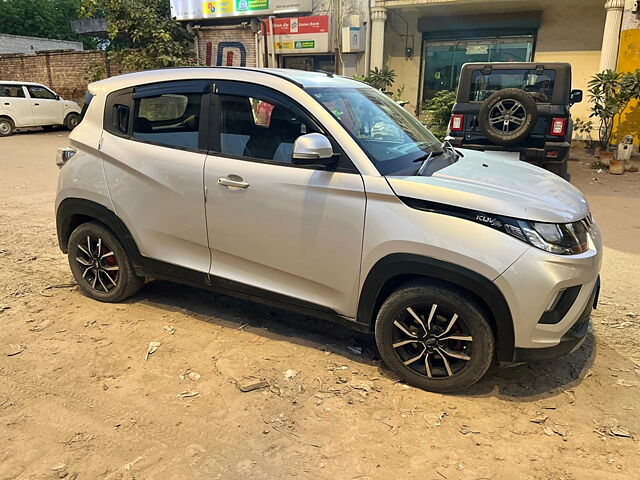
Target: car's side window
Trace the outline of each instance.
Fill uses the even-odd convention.
[[[0,84],[0,97],[19,98],[25,98],[25,95],[22,86],[18,85],[12,85]]]
[[[293,143],[301,135],[318,131],[310,122],[306,120],[297,112],[282,103],[270,98],[258,98],[259,94],[255,96],[220,94],[218,103],[220,111],[219,132],[220,152],[223,154],[253,158],[287,164],[292,164]]]
[[[44,87],[38,86],[27,86],[30,96],[35,99],[43,99],[56,100],[56,95],[52,92]]]
[[[137,98],[135,101],[132,137],[168,146],[184,148],[198,148],[198,137],[202,97],[202,93],[164,93],[159,95]],[[124,123],[124,118],[128,119],[128,107],[127,111],[121,110],[114,111],[112,116],[114,122],[114,127],[124,132],[128,128],[128,124]],[[114,109],[122,108],[122,105],[114,105]]]

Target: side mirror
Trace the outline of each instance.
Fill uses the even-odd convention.
[[[302,166],[319,166],[326,167],[335,163],[333,148],[328,138],[322,134],[316,133],[311,133],[300,136],[296,139],[293,146],[292,164]]]
[[[55,97],[55,99],[59,101],[60,99],[61,101],[61,99],[60,95],[56,94]]]
[[[583,98],[583,91],[581,90],[576,89],[571,91],[570,96],[570,104],[576,104],[582,102]]]

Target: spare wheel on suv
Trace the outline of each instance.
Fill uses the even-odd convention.
[[[508,88],[497,91],[488,98],[481,107],[479,115],[479,126],[487,138],[492,142],[498,145],[511,145],[526,139],[534,128],[537,116],[537,105],[532,96],[522,90],[514,88]]]

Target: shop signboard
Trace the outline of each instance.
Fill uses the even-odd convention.
[[[214,18],[252,16],[259,16],[277,14],[304,13],[312,11],[312,0],[212,0],[208,1],[200,0],[171,0],[171,13],[172,17],[178,20],[201,20]]]
[[[330,23],[328,14],[327,15],[311,16],[284,18],[277,18],[273,19],[274,40],[275,46],[275,53],[281,54],[302,53],[325,53],[330,51]],[[267,37],[267,44],[270,51],[272,45],[271,34],[268,20],[263,20]]]

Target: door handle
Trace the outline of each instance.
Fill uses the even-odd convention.
[[[9,106],[10,104],[10,102],[4,102],[4,105]]]
[[[38,106],[41,104],[38,103],[34,103],[34,106]]]
[[[226,187],[231,190],[236,189],[246,189],[251,185],[248,183],[243,181],[242,177],[235,175],[229,175],[226,177],[222,177],[218,178],[218,184]]]

